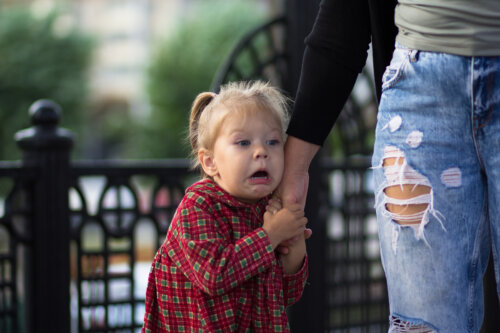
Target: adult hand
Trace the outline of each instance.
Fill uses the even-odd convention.
[[[284,173],[283,178],[278,188],[277,193],[285,207],[297,203],[301,205],[304,210],[306,201],[307,193],[309,182],[309,175],[307,170],[295,170],[294,168],[290,168],[286,167]]]
[[[308,170],[311,162],[320,147],[289,135],[285,145],[285,168],[282,180],[275,194],[281,199],[284,207],[288,205],[299,203],[304,209],[309,181],[309,175]]]
[[[278,197],[284,207],[299,203],[304,210],[309,182],[309,175],[308,170],[311,162],[320,147],[289,135],[285,145],[285,168],[282,180],[274,196]],[[289,251],[288,247],[293,245],[297,238],[295,239],[290,239],[280,243],[277,250],[282,254],[287,254]],[[312,229],[306,228],[304,232],[304,238],[307,239],[311,237],[312,233]]]

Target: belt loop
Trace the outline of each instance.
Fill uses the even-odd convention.
[[[419,50],[412,50],[409,52],[410,60],[411,62],[415,62],[418,61]]]

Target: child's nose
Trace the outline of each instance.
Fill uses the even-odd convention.
[[[254,153],[254,157],[258,159],[261,158],[267,158],[268,156],[267,150],[261,145],[257,147]]]

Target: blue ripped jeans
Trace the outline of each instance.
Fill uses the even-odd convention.
[[[479,332],[484,312],[482,281],[488,262],[490,246],[493,250],[497,282],[499,279],[500,241],[500,57],[467,57],[413,50],[397,45],[393,58],[383,77],[383,91],[380,103],[373,159],[377,213],[382,260],[387,280],[390,305],[391,332]]]

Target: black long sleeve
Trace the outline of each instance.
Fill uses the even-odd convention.
[[[311,32],[306,39],[306,48],[304,53],[301,76],[295,99],[295,103],[291,120],[288,130],[288,134],[314,144],[322,145],[339,115],[353,87],[357,77],[366,63],[367,51],[372,40],[383,45],[374,45],[374,55],[376,80],[380,80],[382,71],[388,63],[393,49],[396,30],[394,26],[394,8],[396,0],[373,1],[359,0],[323,0]],[[378,95],[380,91],[380,84],[376,82]],[[374,28],[373,22],[378,23]]]

